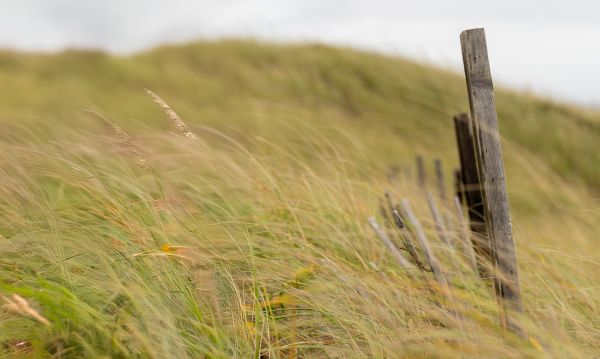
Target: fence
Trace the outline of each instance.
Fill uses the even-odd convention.
[[[516,254],[512,234],[511,222],[493,88],[484,29],[471,29],[463,32],[460,37],[471,116],[460,114],[454,117],[454,123],[461,168],[455,172],[456,195],[452,202],[448,202],[441,160],[435,160],[435,169],[438,197],[444,205],[454,207],[460,226],[464,232],[465,243],[452,243],[448,236],[446,225],[451,222],[441,214],[431,192],[425,194],[438,237],[451,253],[462,245],[466,257],[482,279],[492,281],[499,306],[500,322],[503,327],[519,334],[523,334],[517,318],[522,309]],[[432,250],[421,224],[415,215],[408,200],[404,199],[397,206],[387,193],[386,200],[381,202],[380,211],[387,225],[394,228],[409,255],[407,260],[387,234],[377,223],[373,217],[369,218],[369,222],[380,238],[391,251],[402,268],[432,272],[434,279],[444,295],[451,295],[451,285]],[[418,187],[426,191],[425,165],[422,156],[417,156],[416,161]],[[463,205],[466,205],[469,222],[468,229],[464,219]],[[417,247],[425,259],[420,260]]]

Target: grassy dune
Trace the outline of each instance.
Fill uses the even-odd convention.
[[[500,329],[493,291],[474,272],[462,252],[463,231],[451,204],[436,198],[457,249],[452,253],[439,241],[423,194],[416,188],[412,166],[415,154],[423,154],[432,175],[432,158],[442,158],[448,181],[458,163],[451,117],[468,109],[463,77],[401,59],[324,46],[280,46],[247,42],[226,41],[162,48],[129,57],[74,51],[48,55],[0,52],[0,270],[0,351],[6,357],[221,358],[253,358],[548,357],[591,357],[600,350],[599,248],[600,218],[600,113],[498,88],[496,92],[525,310],[520,320],[528,335],[520,337]],[[395,201],[408,198],[421,221],[453,289],[444,297],[429,273],[402,269],[367,224],[368,216],[379,217],[378,200],[387,190]],[[153,90],[181,117],[187,128],[152,99],[143,89]],[[388,176],[393,167],[399,168],[397,176]]]

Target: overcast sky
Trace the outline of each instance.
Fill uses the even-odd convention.
[[[600,0],[505,0],[497,1],[475,0],[199,0],[102,0],[0,0],[0,47],[27,50],[55,51],[68,47],[102,48],[117,53],[130,53],[164,43],[223,37],[249,37],[280,41],[313,41],[354,46],[424,60],[462,71],[459,32],[467,28],[482,27],[486,29],[492,71],[495,81],[521,89],[530,89],[553,98],[586,104],[600,105]]]

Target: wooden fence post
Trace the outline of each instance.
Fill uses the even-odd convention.
[[[464,198],[468,209],[469,222],[471,231],[473,234],[471,241],[478,259],[478,269],[481,277],[485,278],[489,276],[489,272],[488,267],[491,262],[490,245],[486,230],[484,216],[484,209],[481,190],[481,186],[478,175],[474,141],[471,122],[467,114],[460,114],[454,117],[454,122],[459,155],[461,165],[460,172],[461,190],[460,197]]]
[[[512,230],[506,186],[492,80],[487,51],[487,47],[484,28],[463,31],[460,35],[463,59],[470,105],[479,178],[482,185],[482,193],[486,226],[491,245],[491,252],[495,269],[494,282],[500,310],[500,319],[503,326],[518,333],[522,333],[521,328],[514,319],[513,315],[522,312],[522,308],[515,249],[512,234]]]
[[[437,158],[434,161],[434,165],[437,183],[438,188],[439,196],[442,201],[446,201],[447,197],[446,196],[446,192],[445,181],[442,162],[441,159]]]
[[[418,155],[416,158],[417,181],[417,183],[420,189],[424,189],[426,185],[426,177],[424,161],[422,156]]]

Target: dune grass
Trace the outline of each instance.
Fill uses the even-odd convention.
[[[433,158],[442,158],[450,187],[450,170],[458,164],[451,117],[468,107],[463,80],[454,74],[399,59],[322,46],[285,46],[229,41],[163,48],[126,58],[76,51],[50,55],[2,53],[0,59],[0,293],[4,305],[0,315],[0,342],[3,357],[221,358],[254,358],[547,357],[591,357],[600,350],[600,290],[594,283],[600,272],[598,257],[600,162],[600,114],[523,94],[499,90],[497,97],[525,311],[520,320],[528,335],[521,337],[500,328],[493,290],[476,275],[463,253],[464,234],[451,202],[435,198],[457,250],[452,252],[439,239],[423,193],[417,188],[412,164],[415,154],[423,154],[431,171]],[[402,268],[369,226],[367,218],[373,216],[383,225],[377,204],[386,190],[394,201],[410,200],[452,289],[444,294],[429,273]],[[144,87],[163,97],[164,103],[143,91]],[[398,175],[389,176],[392,167],[399,167]]]

